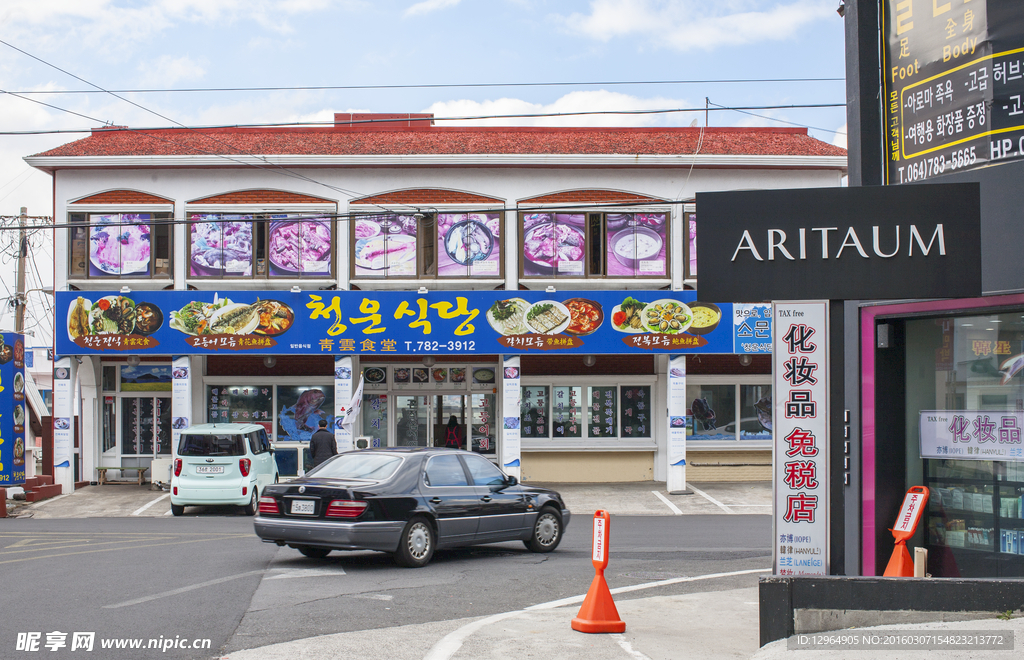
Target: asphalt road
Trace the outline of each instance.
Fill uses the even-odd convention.
[[[0,529],[0,579],[5,588],[4,622],[0,632],[0,657],[15,657],[18,632],[41,632],[40,649],[52,658],[81,658],[83,653],[70,651],[73,632],[96,632],[94,658],[214,658],[227,652],[324,634],[381,628],[495,614],[585,593],[593,576],[589,518],[575,517],[559,549],[548,555],[531,554],[518,542],[438,552],[429,566],[421,569],[399,569],[387,554],[336,552],[321,561],[304,558],[296,551],[257,542],[250,518],[234,515],[179,518],[7,520]],[[762,515],[703,515],[695,516],[616,516],[611,519],[610,564],[605,576],[611,588],[678,577],[763,568],[770,566],[770,517]],[[210,649],[113,649],[98,653],[101,639],[127,638],[162,639],[210,639]],[[749,587],[749,576],[670,585],[623,594],[622,599]],[[67,646],[53,653],[45,649],[46,633],[67,632]]]

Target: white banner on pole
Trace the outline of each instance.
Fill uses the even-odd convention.
[[[688,426],[686,392],[686,355],[670,356],[667,383],[668,391],[668,444],[666,448],[666,454],[668,462],[667,471],[666,490],[671,493],[684,491],[686,487],[686,443]]]
[[[334,434],[338,452],[344,452],[354,449],[353,434],[353,425],[358,414],[358,409],[352,416],[352,424],[346,424],[346,417],[352,404],[353,358],[345,356],[335,358],[334,382],[335,390]],[[361,401],[361,391],[359,397]]]
[[[774,338],[773,369],[774,516],[773,564],[774,574],[788,576],[827,575],[829,570],[828,549],[828,428],[829,421],[828,318],[828,301],[773,303]]]
[[[71,466],[74,407],[72,395],[73,383],[72,358],[61,358],[54,363],[53,408],[53,419],[54,431],[53,435],[54,449],[53,457],[54,467],[63,467],[67,468]]]
[[[520,405],[521,401],[521,384],[520,361],[519,356],[504,356],[502,363],[502,414],[503,418],[502,429],[501,465],[505,472],[513,476],[520,477],[521,465]]]
[[[191,360],[189,356],[177,356],[172,359],[172,400],[171,404],[172,410],[172,453],[176,455],[182,429],[186,428],[192,424]]]

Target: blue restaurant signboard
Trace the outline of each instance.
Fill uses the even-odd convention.
[[[1,334],[0,339],[0,488],[25,483],[25,427],[28,423],[28,411],[26,407],[24,365],[25,345],[21,334]]]
[[[549,352],[565,354],[720,353],[771,353],[770,305],[697,302],[697,291],[470,291],[417,293],[390,291],[322,291],[293,292],[279,291],[214,291],[57,292],[58,317],[67,321],[56,333],[57,355],[128,353],[162,355],[208,354],[240,351],[262,354],[458,355]]]

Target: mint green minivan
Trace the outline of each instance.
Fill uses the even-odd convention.
[[[256,424],[229,424],[198,424],[183,430],[174,452],[173,471],[171,482],[171,508],[174,516],[183,515],[185,506],[236,505],[244,507],[246,515],[255,515],[260,494],[266,486],[278,482],[279,477],[277,465],[266,429]]]

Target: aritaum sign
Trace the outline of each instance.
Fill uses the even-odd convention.
[[[980,192],[977,183],[921,186],[811,189],[701,193],[696,196],[699,238],[698,261],[702,297],[727,300],[868,299],[967,297],[981,295]]]

